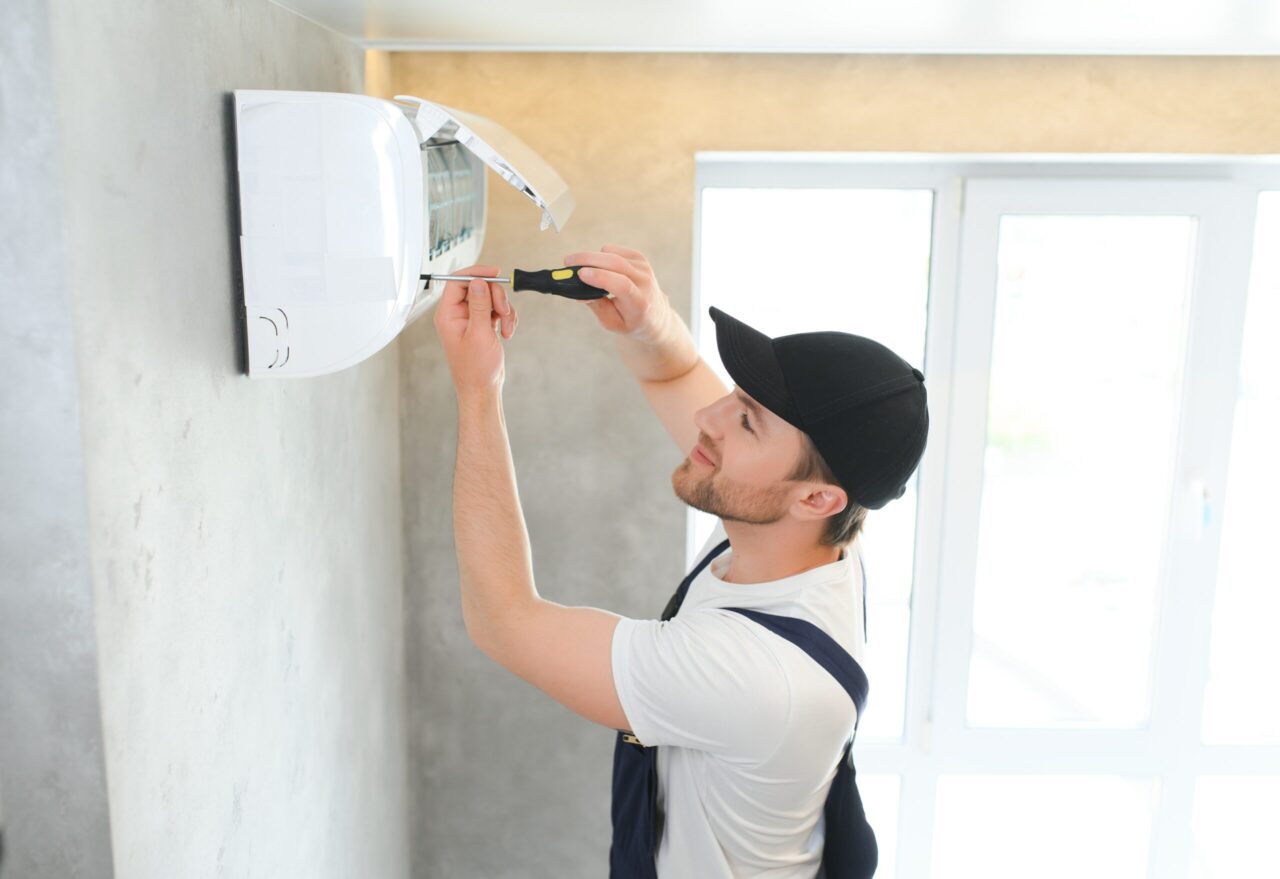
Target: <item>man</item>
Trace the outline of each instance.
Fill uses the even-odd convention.
[[[502,286],[481,281],[448,284],[434,318],[457,390],[459,430],[453,501],[464,620],[470,637],[489,657],[582,716],[620,733],[615,748],[612,877],[814,877],[820,866],[832,874],[831,850],[872,847],[864,876],[874,870],[874,840],[852,840],[830,798],[853,787],[845,778],[849,741],[867,688],[860,668],[865,628],[861,567],[847,551],[867,513],[900,496],[923,453],[928,423],[922,374],[879,343],[846,333],[818,332],[771,339],[713,307],[720,357],[738,386],[729,391],[698,354],[690,334],[663,294],[643,254],[608,244],[601,251],[570,254],[564,264],[586,266],[580,277],[611,295],[586,302],[604,328],[616,334],[620,353],[674,441],[689,454],[671,476],[678,497],[721,520],[660,620],[633,620],[591,607],[566,607],[540,597],[535,587],[527,533],[520,509],[501,404],[504,364],[502,340],[512,338],[519,318]],[[464,273],[493,276],[497,269],[477,265]]]

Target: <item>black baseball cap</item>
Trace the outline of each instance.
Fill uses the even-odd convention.
[[[739,387],[765,407],[807,434],[851,500],[868,509],[878,509],[904,494],[906,483],[923,456],[929,425],[924,375],[884,345],[866,337],[835,331],[818,331],[771,338],[713,306],[708,310],[716,326],[717,345],[723,365]]]

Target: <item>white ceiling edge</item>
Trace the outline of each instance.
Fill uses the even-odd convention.
[[[427,52],[701,52],[746,54],[1280,56],[1280,0],[787,0],[783,6],[775,0],[607,0],[423,0],[269,0],[369,50]]]
[[[1280,0],[788,0],[781,14],[777,0],[649,0],[643,6],[628,0],[474,0],[463,2],[408,0],[268,0],[369,50],[394,52],[867,54],[871,55],[1280,56]]]
[[[476,44],[381,40],[362,40],[344,35],[368,51],[443,53],[562,53],[717,54],[873,55],[1001,56],[1022,57],[1276,57],[1280,56],[1280,47],[1226,49],[1125,47],[1106,49],[1072,47],[1020,49],[981,47],[959,47],[935,48],[915,46],[826,48],[792,47],[741,47],[695,46],[690,47],[646,46],[521,45],[497,43]]]

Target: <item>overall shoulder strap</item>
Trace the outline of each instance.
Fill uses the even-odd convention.
[[[730,546],[730,542],[727,538],[719,544],[711,549],[708,553],[690,573],[686,579],[691,581],[715,558]]]
[[[855,729],[860,721],[866,701],[869,688],[867,676],[856,660],[822,629],[805,620],[769,614],[756,610],[740,608],[724,608],[745,616],[797,645],[832,675],[848,693],[856,708]]]
[[[669,600],[661,616],[661,620],[665,621],[671,619],[679,611],[690,585],[710,562],[730,546],[730,541],[726,538],[706,555],[682,581]]]

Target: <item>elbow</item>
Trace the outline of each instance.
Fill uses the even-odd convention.
[[[478,618],[468,618],[467,623],[468,636],[478,649],[495,662],[512,671],[515,658],[527,648],[531,616],[522,609],[518,612],[510,611],[501,615],[485,616],[482,624]]]
[[[477,648],[483,653],[492,657],[492,639],[489,634],[481,627],[467,620],[465,627],[468,637],[476,648]]]
[[[466,627],[467,634],[472,643],[484,654],[501,665],[506,641],[502,636],[502,627],[493,620],[489,620],[482,624],[475,620],[468,620]]]

